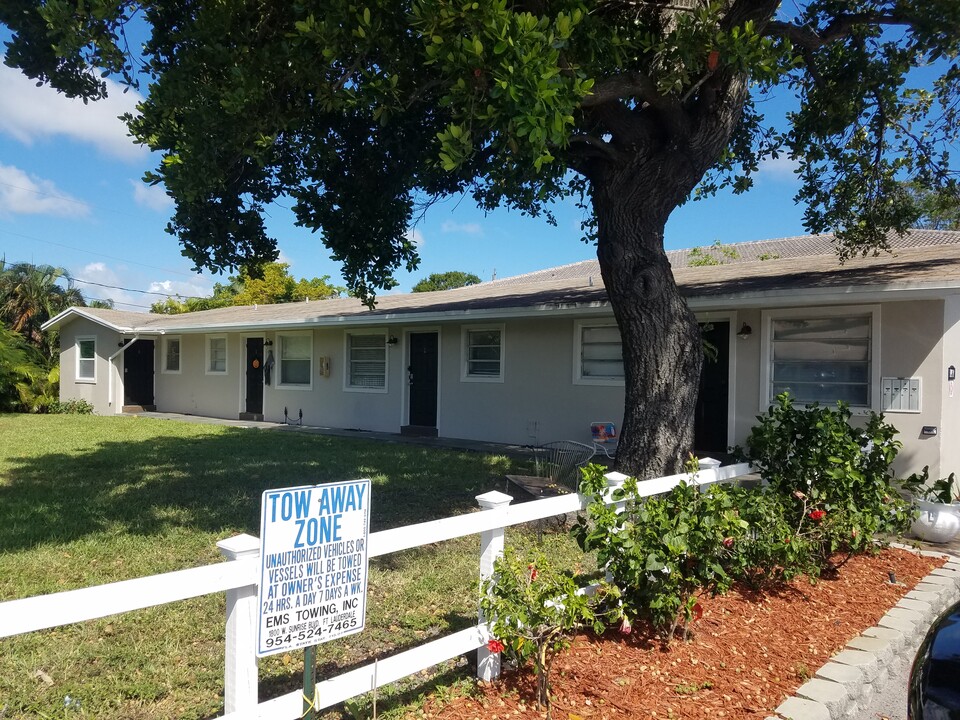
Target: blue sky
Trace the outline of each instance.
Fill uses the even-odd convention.
[[[144,309],[163,296],[141,292],[205,295],[222,276],[193,273],[176,239],[163,231],[173,206],[160,187],[147,187],[139,180],[145,171],[154,168],[158,158],[132,142],[117,115],[134,109],[138,95],[113,83],[108,100],[86,104],[66,99],[47,87],[39,87],[16,71],[0,64],[0,256],[11,262],[22,261],[62,266],[68,270],[87,297],[111,297],[120,309]],[[398,273],[399,291],[408,291],[413,284],[430,273],[457,270],[472,272],[485,279],[510,276],[594,257],[595,249],[580,241],[580,213],[571,202],[557,206],[558,227],[504,210],[485,215],[468,197],[437,202],[412,230],[423,260],[415,273]],[[783,159],[763,164],[752,191],[742,196],[723,195],[677,208],[666,228],[667,249],[756,240],[803,234],[802,211],[792,200],[798,184],[789,161]],[[342,284],[338,267],[316,235],[294,226],[292,215],[285,207],[273,207],[267,225],[278,239],[281,256],[296,277],[330,276],[333,283]]]

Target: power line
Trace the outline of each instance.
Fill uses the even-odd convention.
[[[34,241],[76,251],[81,252],[122,262],[161,271],[164,272],[194,278],[196,274],[192,274],[151,265],[130,260],[102,253],[95,252],[56,242],[47,240],[24,234],[12,232],[4,229],[0,229],[1,233]]]
[[[65,271],[59,276],[71,282],[75,282],[128,292],[155,295],[170,298],[180,298],[187,299],[196,298],[200,299],[202,296],[197,296],[151,291],[129,288],[91,281],[75,277]],[[8,261],[4,259],[0,259],[0,268],[4,265],[10,266],[17,265],[28,265],[36,267],[33,263]],[[130,303],[118,303],[116,304],[124,304],[133,305],[137,307],[148,307],[141,305],[137,305]]]
[[[80,205],[87,208],[92,207],[87,203],[77,199],[46,192],[30,188],[28,188],[0,181],[0,186],[3,186],[42,196],[48,197]]]
[[[171,298],[184,297],[181,295],[154,291],[150,291],[121,287],[82,279],[65,274],[62,276],[73,282],[77,282],[105,288],[137,293],[155,295]]]

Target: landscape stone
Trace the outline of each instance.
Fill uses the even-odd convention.
[[[841,684],[847,689],[850,695],[859,694],[860,689],[866,684],[864,680],[863,672],[857,667],[833,662],[828,662],[815,673],[815,677]]]
[[[903,598],[897,602],[896,607],[900,607],[916,611],[928,620],[932,619],[934,613],[934,609],[931,603],[929,603],[913,599]]]
[[[843,650],[832,657],[831,662],[857,667],[861,670],[864,676],[864,680],[868,683],[872,682],[878,672],[878,660],[876,656],[868,652],[857,650]]]
[[[954,580],[954,582],[960,582],[960,572],[943,567],[941,568],[936,568],[929,574],[936,577],[945,577]]]
[[[787,720],[831,720],[831,716],[829,711],[826,706],[816,702],[796,697],[789,697],[776,709],[776,713]]]
[[[918,637],[919,633],[918,627],[916,624],[901,618],[885,616],[878,621],[878,626],[893,629],[901,632],[904,636],[906,642],[911,643]]]
[[[905,598],[929,603],[935,611],[939,611],[943,609],[945,605],[945,598],[942,594],[933,592],[926,592],[914,589],[906,594]]]
[[[890,641],[878,638],[870,637],[858,636],[847,643],[847,647],[853,649],[871,653],[876,656],[881,665],[884,666],[892,659],[893,653],[893,648]]]
[[[914,623],[915,624],[920,623],[924,620],[924,616],[916,611],[898,607],[896,606],[887,611],[886,616],[896,617],[904,619]]]
[[[870,637],[888,640],[896,653],[904,646],[906,639],[901,631],[891,628],[875,626],[867,629],[863,631],[862,635],[866,637]]]
[[[838,683],[827,680],[817,679],[812,679],[803,684],[796,692],[797,696],[810,700],[825,706],[833,717],[837,717],[845,711],[850,701],[849,696],[844,686]]]
[[[953,577],[946,577],[941,575],[931,574],[922,579],[924,583],[929,584],[941,585],[951,587],[957,585],[957,578]],[[933,573],[937,572],[935,569]]]

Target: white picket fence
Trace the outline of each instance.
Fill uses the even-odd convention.
[[[303,694],[297,691],[259,703],[257,661],[255,656],[257,617],[256,599],[259,574],[259,540],[245,533],[217,543],[227,562],[98,586],[0,603],[0,639],[7,637],[226,591],[224,718],[231,720],[271,720],[300,718],[302,714]],[[503,552],[505,527],[583,510],[588,500],[575,493],[511,506],[511,496],[494,491],[477,497],[482,511],[373,533],[369,537],[369,557],[376,557],[411,548],[475,534],[481,535],[480,580],[491,576],[495,559]],[[485,647],[490,635],[481,616],[477,625],[317,683],[318,709],[329,707],[468,652],[478,650],[478,676],[487,680],[499,675],[499,655],[489,653]],[[694,480],[701,486],[733,480],[751,472],[748,463],[718,468],[701,469]],[[647,497],[667,492],[690,476],[683,474],[639,482],[641,496]],[[612,472],[606,476],[612,492],[627,476]]]

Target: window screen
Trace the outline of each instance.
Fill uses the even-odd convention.
[[[227,353],[226,338],[209,338],[209,372],[226,372],[226,357]]]
[[[360,388],[384,388],[386,384],[386,349],[385,336],[381,334],[374,335],[349,335],[349,386]]]
[[[78,370],[77,375],[78,379],[95,380],[95,352],[96,340],[92,339],[78,339]]]
[[[801,403],[819,402],[827,405],[841,400],[853,406],[869,407],[871,394],[871,336],[872,324],[870,314],[850,317],[837,317],[806,319],[779,319],[772,322],[772,347],[771,398],[788,390],[795,401]]]
[[[312,344],[310,335],[280,336],[281,351],[280,356],[280,383],[286,385],[309,385],[311,380],[311,360]]]
[[[501,373],[501,331],[497,329],[467,330],[467,375],[479,377],[499,377]]]
[[[581,344],[581,376],[585,378],[612,378],[623,379],[624,373],[621,339],[618,327],[614,326],[582,327]]]

